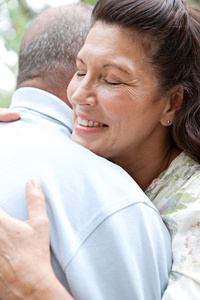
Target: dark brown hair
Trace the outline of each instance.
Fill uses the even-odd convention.
[[[173,126],[173,137],[175,142],[179,148],[196,161],[200,162],[200,12],[195,8],[184,1],[178,0],[99,0],[94,8],[92,16],[92,23],[99,21],[112,25],[116,25],[126,29],[133,30],[146,36],[151,38],[153,51],[151,51],[151,62],[155,67],[158,77],[161,90],[165,93],[178,84],[182,85],[184,93],[183,105],[176,117]]]

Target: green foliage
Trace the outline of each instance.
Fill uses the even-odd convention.
[[[200,7],[200,0],[189,0],[186,2],[196,5],[198,7]]]
[[[0,107],[3,108],[8,108],[10,104],[12,95],[12,92],[3,90],[0,89]]]
[[[20,43],[27,25],[33,18],[35,14],[27,5],[26,1],[22,0],[0,0],[0,40],[3,40],[4,46],[8,51],[12,51],[18,53]],[[8,107],[10,104],[10,102],[14,88],[9,91],[0,89],[0,107]],[[17,70],[17,62],[14,64],[5,64],[10,70],[16,78]]]
[[[82,2],[91,4],[92,5],[96,5],[94,4],[98,1],[96,0],[82,0]]]
[[[34,16],[35,15],[33,11],[31,11],[25,4],[25,0],[24,2],[23,0],[24,4],[22,4],[22,1],[18,1],[6,0],[7,7],[7,11],[9,15],[10,27],[5,31],[0,30],[0,34],[3,36],[5,43],[6,48],[9,50],[11,49],[17,52],[19,48],[20,42],[24,33],[26,26],[29,22]]]

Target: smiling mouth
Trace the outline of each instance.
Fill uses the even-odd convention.
[[[91,120],[81,119],[83,118],[78,117],[78,124],[86,127],[100,127],[107,126],[102,123],[95,122]]]

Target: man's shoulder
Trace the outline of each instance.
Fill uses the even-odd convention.
[[[13,95],[11,104],[10,109],[13,110],[18,110],[25,117],[28,123],[28,118],[37,118],[38,123],[43,119],[45,119],[51,122],[57,122],[69,128],[70,134],[72,129],[72,111],[70,107],[63,101],[59,98],[52,94],[40,89],[35,88],[25,87],[26,88],[21,88],[16,91]]]

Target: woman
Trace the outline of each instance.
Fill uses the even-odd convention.
[[[73,107],[73,114],[74,130],[72,136],[73,140],[101,156],[108,159],[124,168],[136,181],[159,210],[172,237],[172,246],[174,262],[170,276],[171,283],[176,281],[183,294],[187,295],[187,286],[192,300],[191,285],[198,290],[198,299],[200,295],[200,281],[199,277],[200,257],[198,248],[200,240],[199,214],[200,210],[200,190],[199,186],[200,172],[200,109],[200,81],[200,13],[183,1],[142,1],[116,1],[102,0],[97,3],[93,12],[93,26],[88,35],[85,44],[77,56],[77,71],[68,87],[68,96]],[[175,284],[167,289],[164,298],[174,294]]]
[[[141,187],[160,211],[172,237],[172,246],[174,262],[170,278],[174,285],[169,285],[162,299],[176,299],[180,296],[185,297],[190,294],[190,299],[199,299],[200,289],[199,269],[200,263],[199,252],[197,247],[200,239],[199,220],[199,189],[200,165],[199,101],[200,86],[199,82],[200,66],[199,52],[200,46],[200,13],[185,2],[178,0],[99,0],[93,11],[93,24],[85,43],[77,58],[77,71],[68,87],[68,96],[73,107],[74,115],[74,128],[72,139],[95,153],[108,159],[124,168]]]

